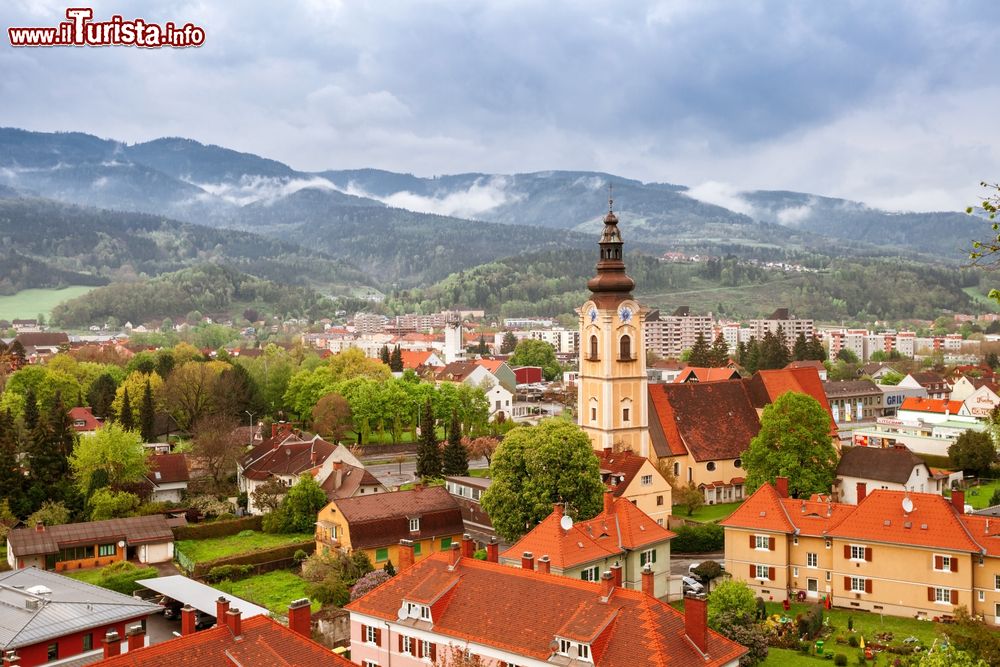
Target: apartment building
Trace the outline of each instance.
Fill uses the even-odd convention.
[[[692,347],[700,333],[710,344],[714,337],[712,315],[691,315],[689,306],[681,306],[671,315],[664,315],[658,310],[652,310],[647,314],[644,324],[644,334],[646,349],[665,359],[679,359],[683,351]]]
[[[785,335],[786,345],[791,349],[800,333],[809,341],[815,334],[814,320],[810,319],[801,319],[789,314],[789,308],[777,308],[769,317],[750,321],[749,326],[752,334],[758,341],[763,339],[766,332],[776,333],[780,327]]]

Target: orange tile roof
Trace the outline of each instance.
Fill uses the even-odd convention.
[[[779,396],[790,391],[806,394],[811,396],[819,402],[829,414],[832,432],[837,432],[837,427],[832,415],[832,411],[821,380],[818,371],[812,367],[790,368],[757,371],[753,379],[758,379],[763,385],[770,399],[768,402],[774,402]]]
[[[492,359],[478,359],[474,361],[476,364],[485,368],[490,372],[495,374],[498,369],[506,362],[504,360]]]
[[[958,414],[964,404],[960,401],[955,401],[943,399],[934,399],[919,397],[906,397],[899,409],[920,412],[927,412],[941,414]]]
[[[686,637],[684,616],[672,607],[638,590],[616,588],[608,601],[601,599],[601,584],[461,557],[453,572],[449,571],[451,553],[439,552],[404,570],[385,583],[345,607],[348,611],[397,623],[397,611],[413,590],[431,577],[458,574],[458,582],[433,605],[431,632],[447,641],[473,642],[546,662],[553,654],[551,644],[557,636],[587,638],[590,642],[595,667],[689,666],[694,664],[716,667],[738,659],[747,649],[709,630],[707,658],[703,658]]]
[[[787,514],[798,530],[799,535],[823,537],[830,526],[838,524],[853,510],[854,506],[843,503],[836,503],[814,500],[782,499],[782,503]]]
[[[1000,557],[1000,518],[976,515],[963,515],[962,520],[972,536],[986,551],[986,555],[994,557]]]
[[[433,353],[433,351],[421,351],[401,350],[400,352],[402,362],[404,369],[415,369],[425,364]]]
[[[609,473],[611,477],[622,477],[621,482],[610,487],[615,496],[621,496],[638,473],[649,459],[628,450],[617,452],[608,449],[596,452],[602,474]]]
[[[763,531],[789,533],[794,533],[796,528],[789,516],[788,512],[777,491],[771,484],[765,483],[760,487],[749,497],[727,518],[718,523],[723,526],[754,529]]]
[[[674,381],[676,383],[682,383],[691,381],[692,375],[698,382],[720,381],[732,379],[741,377],[736,369],[728,368],[712,368],[688,366],[680,373]]]
[[[227,626],[218,626],[123,654],[100,662],[103,667],[175,667],[179,664],[189,667],[217,667],[221,665],[241,665],[245,667],[311,667],[317,665],[329,665],[333,667],[356,667],[350,662],[312,640],[296,633],[266,616],[256,616],[242,620],[242,635],[238,640]]]

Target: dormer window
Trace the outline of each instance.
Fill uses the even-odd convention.
[[[573,659],[577,659],[584,661],[591,662],[590,645],[586,643],[581,643],[562,638],[558,638],[558,654]]]
[[[428,622],[431,618],[430,606],[417,603],[405,602],[406,618],[424,620]]]
[[[420,521],[419,517],[415,518],[409,518],[409,532],[419,532],[420,528]]]

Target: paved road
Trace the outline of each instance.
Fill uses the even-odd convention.
[[[366,469],[370,472],[385,485],[390,488],[414,481],[416,468],[415,456],[410,456],[405,463],[390,463],[366,464]],[[485,459],[470,461],[470,469],[484,469],[488,467]],[[381,458],[374,460],[385,460]]]
[[[714,560],[722,564],[724,563],[724,552],[714,552],[710,553],[693,555],[685,555],[671,554],[671,574],[676,575],[687,575],[689,566],[693,563],[699,563],[706,560]]]

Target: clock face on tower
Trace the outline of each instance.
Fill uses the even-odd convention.
[[[592,307],[589,312],[589,318],[591,323],[595,322],[598,314],[596,308]]]
[[[620,308],[619,313],[618,312],[620,320],[624,323],[629,323],[633,314],[631,309],[628,306]]]

